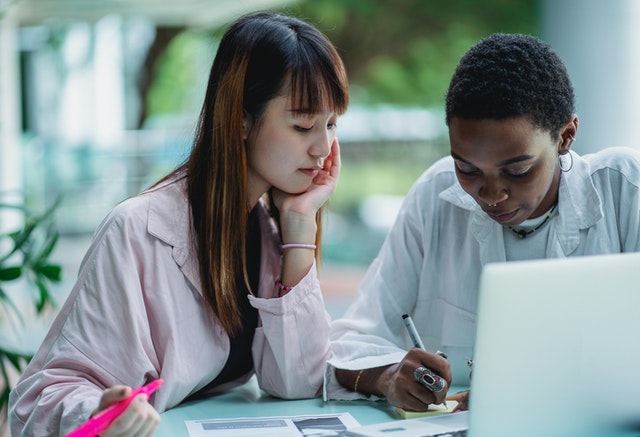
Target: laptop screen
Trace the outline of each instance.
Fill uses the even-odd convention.
[[[483,271],[480,282],[477,337],[475,345],[469,416],[469,437],[530,436],[640,436],[640,253],[633,253],[489,264]]]

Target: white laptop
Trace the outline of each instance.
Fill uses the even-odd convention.
[[[481,277],[477,333],[471,389],[468,437],[533,436],[640,436],[640,253],[619,254],[494,264],[486,266]]]
[[[471,384],[471,406],[467,416],[459,419],[468,420],[467,437],[595,437],[640,436],[640,253],[621,254],[489,264],[481,275],[477,335]],[[409,419],[400,427],[390,428],[382,424],[363,427],[351,435],[430,436],[444,434],[430,431],[431,425],[445,425],[440,417]],[[457,435],[461,426],[459,421],[449,429],[450,435]]]

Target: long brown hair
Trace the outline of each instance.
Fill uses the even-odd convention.
[[[188,189],[202,288],[206,301],[227,332],[232,336],[239,328],[241,323],[237,300],[236,281],[243,274],[246,283],[245,236],[247,221],[247,157],[243,137],[243,117],[249,117],[258,124],[269,101],[284,92],[291,92],[292,100],[310,113],[320,112],[323,104],[328,103],[337,114],[345,113],[348,103],[348,87],[346,73],[340,56],[327,38],[311,25],[292,17],[265,12],[243,16],[232,25],[223,36],[211,69],[204,103],[200,115],[192,152],[184,164],[171,174],[186,173]],[[318,237],[321,231],[318,213]]]

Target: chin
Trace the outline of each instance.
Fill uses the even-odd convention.
[[[281,191],[288,194],[295,195],[301,194],[305,192],[310,188],[311,184],[312,183],[307,183],[303,184],[290,184],[285,186],[279,187],[275,186]]]

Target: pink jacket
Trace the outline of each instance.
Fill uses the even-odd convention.
[[[37,353],[10,396],[9,416],[12,435],[44,436],[63,435],[85,420],[97,406],[103,390],[118,383],[135,387],[155,378],[163,378],[165,382],[150,401],[159,412],[172,408],[203,387],[217,376],[226,362],[230,347],[229,338],[217,320],[207,309],[201,290],[196,257],[190,237],[190,213],[183,179],[129,199],[117,206],[101,224],[82,263],[77,282]],[[249,296],[251,304],[259,310],[260,319],[252,348],[255,370],[261,388],[273,395],[284,398],[305,398],[318,396],[322,385],[324,364],[330,355],[328,338],[329,324],[314,266],[298,285],[284,297],[278,298],[277,282],[281,269],[280,239],[275,224],[261,202],[260,218],[262,245],[259,297]],[[215,389],[221,391],[245,382],[248,377]]]

